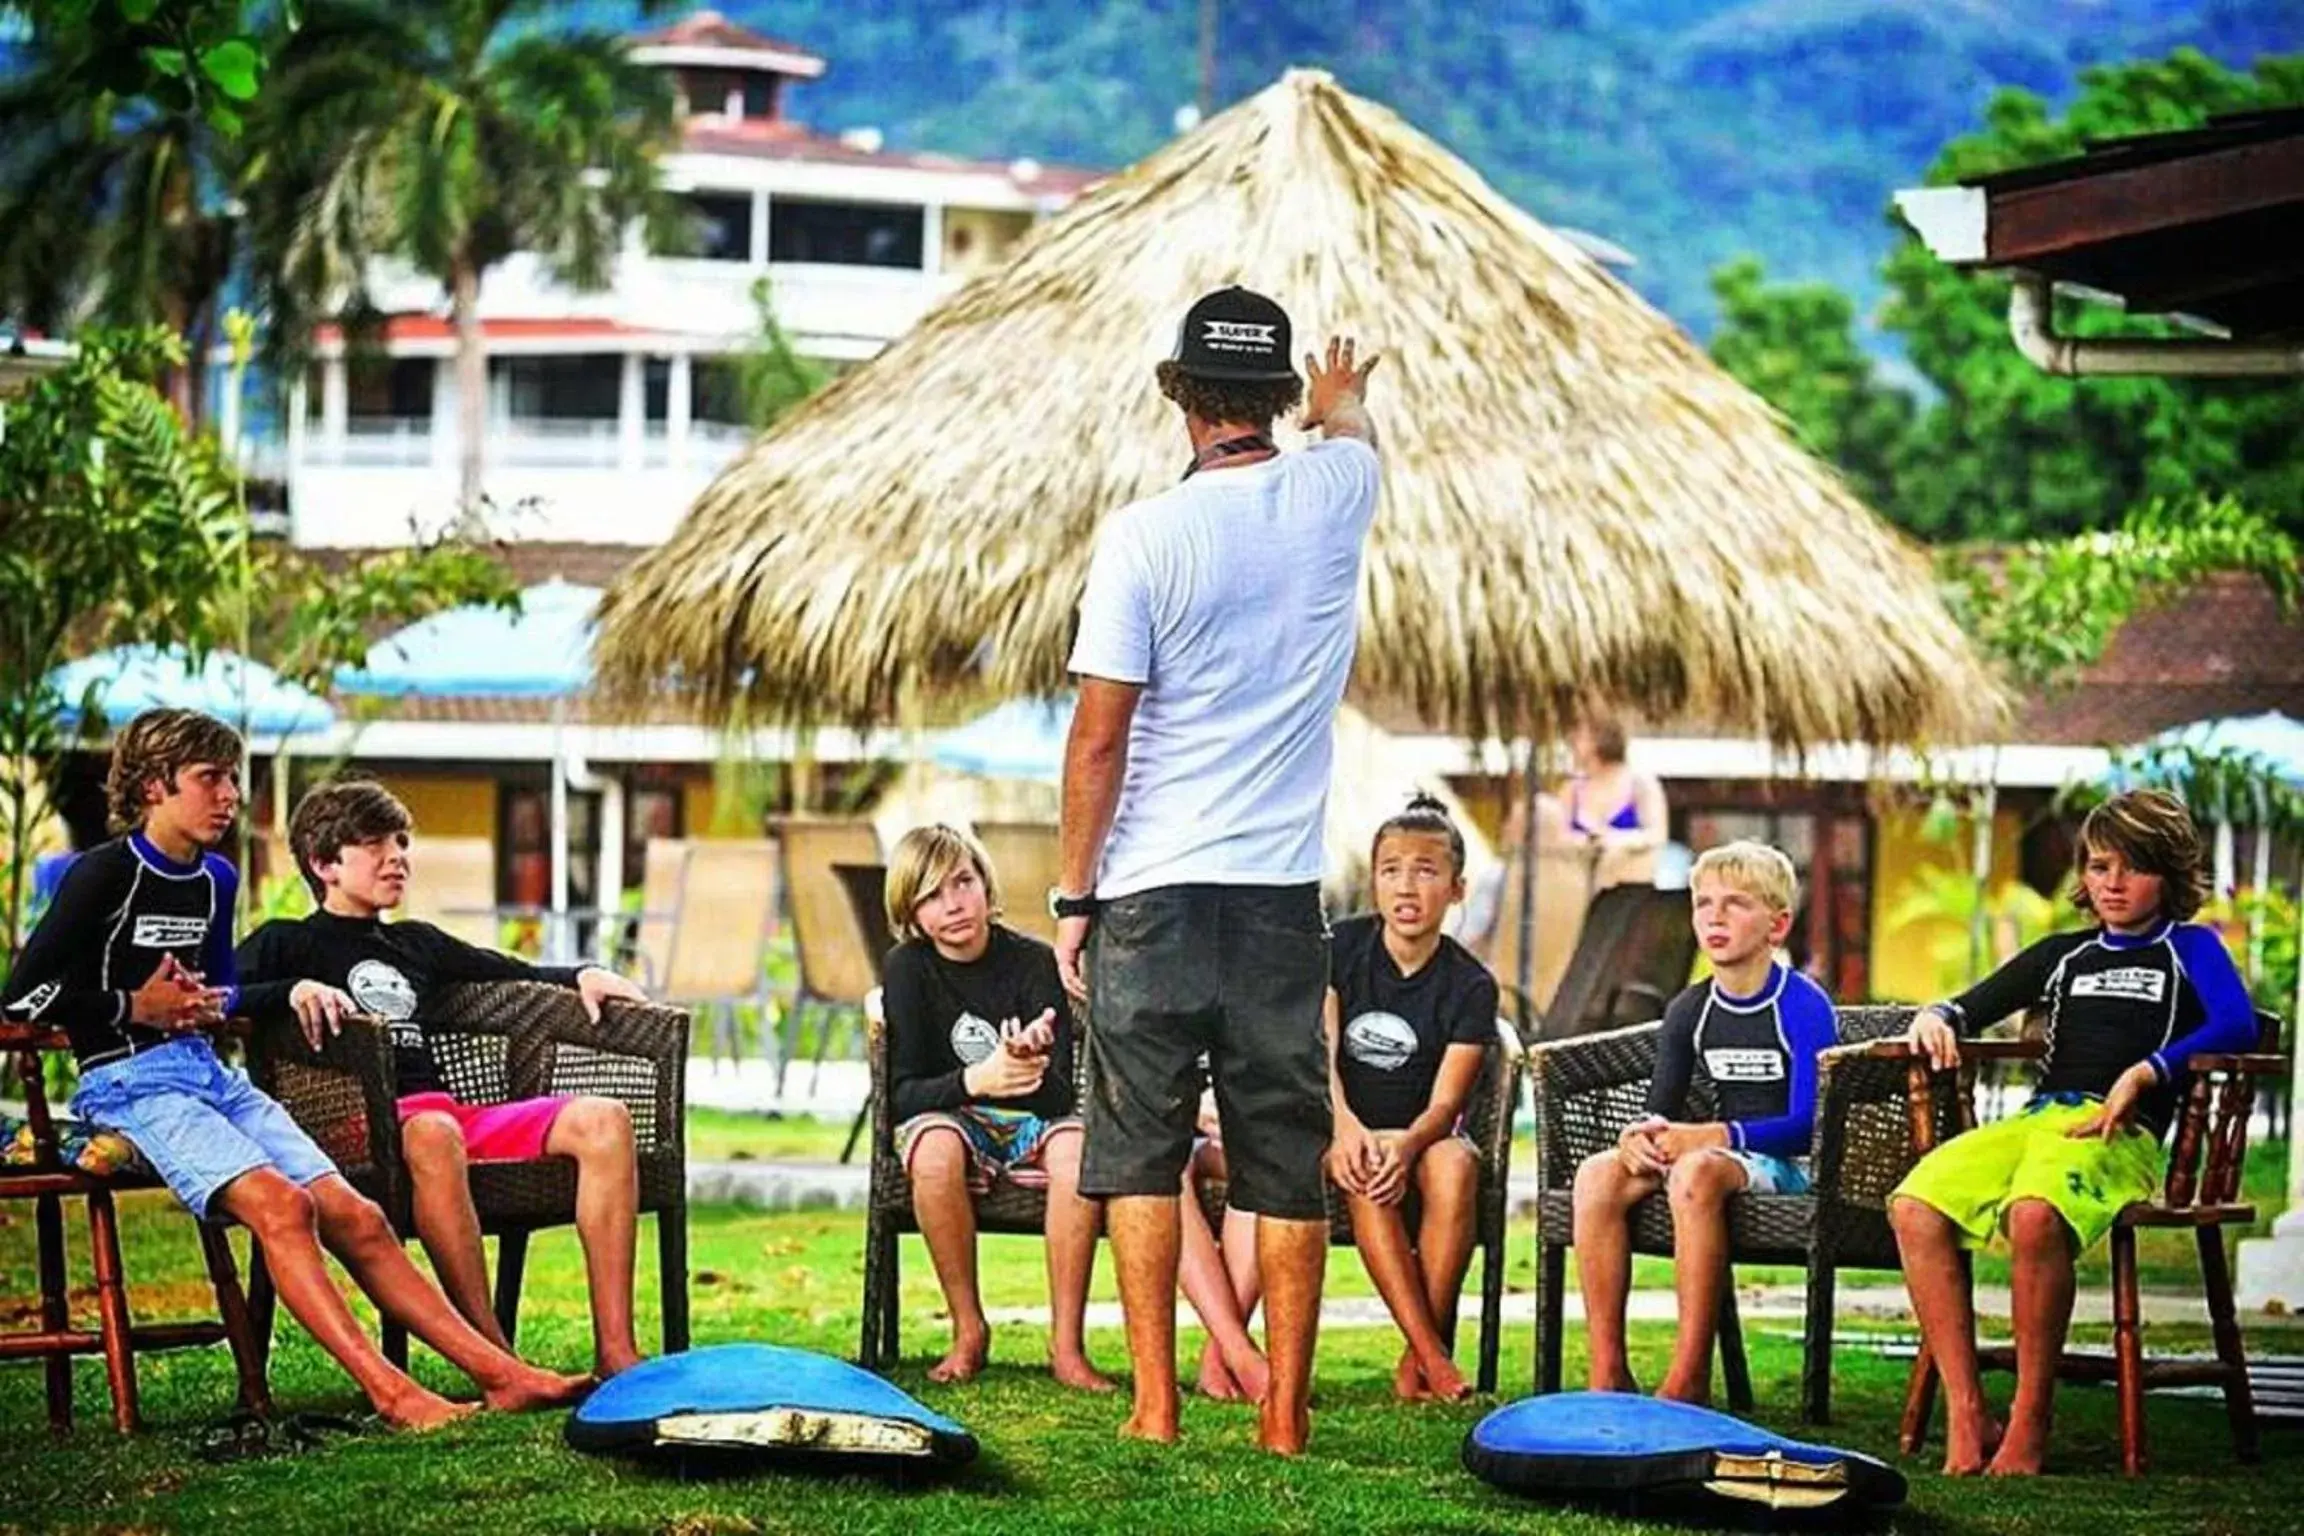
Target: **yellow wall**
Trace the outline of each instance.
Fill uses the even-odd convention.
[[[944,210],[942,268],[946,273],[971,277],[1000,263],[1016,239],[1031,225],[1031,215],[1018,212],[948,207]]]
[[[379,776],[389,790],[407,805],[414,819],[419,846],[424,837],[476,837],[494,841],[497,834],[497,783],[492,777],[471,775],[439,775],[397,771]]]
[[[1938,999],[1958,978],[1944,973],[1941,947],[1956,946],[1955,953],[1965,954],[1966,926],[1951,919],[1920,920],[1892,931],[1890,921],[1931,869],[1965,875],[1970,865],[1971,832],[1963,820],[1954,836],[1937,840],[1923,834],[1924,808],[1891,807],[1877,816],[1872,901],[1871,991],[1876,1000],[1922,1002]],[[1996,892],[2018,879],[2022,820],[2018,814],[2004,810],[1995,817],[1992,888]]]

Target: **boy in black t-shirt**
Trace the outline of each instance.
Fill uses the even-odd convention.
[[[1489,1044],[1497,1039],[1498,987],[1485,967],[1439,928],[1450,906],[1463,897],[1463,838],[1438,800],[1420,795],[1377,831],[1371,859],[1376,912],[1339,922],[1333,930],[1327,1011],[1335,1132],[1328,1160],[1329,1175],[1346,1193],[1356,1244],[1366,1269],[1408,1342],[1393,1382],[1400,1399],[1460,1399],[1470,1388],[1451,1358],[1458,1299],[1475,1237],[1479,1159],[1457,1129]],[[1403,1206],[1411,1188],[1419,1196],[1420,1220],[1411,1234]]]
[[[241,945],[239,968],[249,977],[312,976],[342,990],[392,1031],[402,1147],[410,1174],[413,1223],[447,1295],[473,1327],[499,1345],[506,1343],[493,1307],[479,1219],[470,1188],[469,1162],[565,1156],[577,1165],[576,1228],[585,1259],[593,1313],[594,1376],[603,1381],[640,1360],[632,1323],[637,1167],[633,1129],[626,1105],[607,1097],[559,1095],[482,1106],[462,1103],[445,1090],[422,1023],[439,989],[461,982],[531,980],[574,988],[595,1018],[608,999],[644,1000],[636,984],[601,967],[538,967],[514,956],[470,945],[423,921],[383,921],[403,899],[410,872],[411,814],[383,785],[347,778],[318,784],[300,800],[289,825],[293,856],[319,907],[304,919],[268,922]]]
[[[1059,1383],[1099,1393],[1113,1388],[1084,1354],[1083,1319],[1102,1210],[1078,1192],[1082,1128],[1074,1098],[1074,1031],[1051,948],[1000,924],[997,880],[981,844],[960,829],[939,824],[913,829],[897,843],[888,871],[884,896],[891,930],[904,940],[888,955],[883,972],[883,1006],[887,1027],[890,1106],[918,1220],[953,1319],[953,1347],[929,1373],[935,1382],[963,1381],[980,1373],[989,1353],[989,1328],[978,1290],[973,1197],[999,1176],[1047,1189],[1046,1241],[1052,1317],[1050,1368]]]
[[[349,1373],[384,1419],[402,1427],[431,1428],[474,1411],[439,1397],[390,1364],[361,1328],[324,1264],[322,1246],[333,1252],[378,1308],[469,1374],[493,1409],[559,1406],[580,1393],[584,1381],[530,1367],[465,1323],[408,1258],[377,1205],[359,1194],[279,1104],[221,1061],[203,1031],[235,1013],[283,1023],[293,1015],[313,1034],[351,1007],[337,990],[297,972],[236,984],[230,938],[237,884],[235,870],[212,850],[229,834],[241,804],[241,738],[223,723],[189,710],[156,709],[132,719],[115,744],[106,792],[113,820],[128,833],[76,859],[9,976],[5,1012],[11,1019],[62,1026],[81,1068],[74,1112],[133,1141],[182,1203],[204,1220],[235,1220],[249,1229],[290,1312]]]

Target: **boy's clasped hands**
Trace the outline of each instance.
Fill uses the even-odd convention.
[[[130,1019],[134,1023],[172,1031],[191,1032],[223,1022],[228,990],[206,986],[202,974],[184,967],[173,952],[166,953],[148,979],[130,994]]]
[[[1727,1126],[1717,1123],[1678,1123],[1651,1114],[1627,1126],[1619,1138],[1618,1155],[1630,1173],[1663,1176],[1677,1159],[1700,1150],[1728,1146]]]
[[[997,1099],[1021,1097],[1039,1089],[1055,1039],[1055,1010],[1046,1009],[1028,1024],[1011,1017],[1000,1025],[998,1045],[990,1056],[964,1070],[963,1083],[971,1097]]]

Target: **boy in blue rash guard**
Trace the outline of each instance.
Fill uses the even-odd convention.
[[[1953,1137],[1921,1159],[1891,1196],[1889,1206],[1922,1339],[1942,1376],[1947,1408],[1947,1474],[2029,1475],[2041,1470],[2050,1431],[2055,1380],[2073,1303],[2076,1255],[2110,1230],[2126,1205],[2151,1198],[2165,1171],[2162,1147],[2189,1057],[2252,1049],[2258,1026],[2246,989],[2215,931],[2191,921],[2209,890],[2198,832],[2182,804],[2164,791],[2144,790],[2116,796],[2087,815],[2075,850],[2081,882],[2074,901],[2098,926],[2044,938],[1958,998],[1919,1011],[1910,1038],[1939,1069],[1957,1065],[1959,1038],[2026,1009],[2045,1009],[2048,1052],[2036,1096],[2023,1112]],[[1971,1299],[1958,1256],[2004,1230],[2011,1248],[2017,1385],[2004,1434],[1992,1421],[1981,1393]]]
[[[1738,1193],[1798,1194],[1808,1187],[1801,1160],[1811,1141],[1819,1053],[1837,1041],[1833,1004],[1820,988],[1775,957],[1790,929],[1797,877],[1787,856],[1772,847],[1736,841],[1708,851],[1697,860],[1691,878],[1693,925],[1713,975],[1679,994],[1666,1009],[1645,1116],[1625,1129],[1616,1148],[1588,1158],[1577,1172],[1573,1198],[1574,1239],[1590,1340],[1590,1386],[1597,1391],[1637,1391],[1626,1360],[1624,1316],[1630,1277],[1629,1212],[1659,1188],[1667,1192],[1673,1213],[1678,1324],[1674,1355],[1657,1395],[1694,1403],[1707,1401],[1720,1286],[1728,1255],[1727,1203]],[[1690,1085],[1701,1074],[1723,1118],[1701,1123],[1683,1122]]]
[[[298,1019],[313,1042],[353,1008],[345,994],[306,978],[236,986],[230,935],[238,876],[213,849],[230,833],[240,806],[241,739],[229,726],[192,710],[161,709],[142,712],[119,734],[105,788],[111,814],[127,834],[76,859],[7,980],[4,1013],[12,1020],[60,1026],[69,1036],[80,1070],[74,1113],[130,1139],[195,1216],[241,1222],[264,1253],[283,1303],[357,1382],[381,1416],[400,1427],[431,1428],[474,1411],[440,1397],[391,1365],[362,1330],[325,1266],[322,1245],[336,1253],[376,1306],[470,1375],[492,1409],[560,1406],[581,1394],[586,1381],[529,1367],[471,1330],[409,1260],[377,1205],[358,1194],[281,1106],[220,1060],[204,1031],[233,1014]]]

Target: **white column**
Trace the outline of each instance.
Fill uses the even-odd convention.
[[[621,361],[618,426],[619,443],[618,460],[620,469],[627,473],[637,471],[642,466],[645,418],[645,356],[634,350],[624,354]]]
[[[348,429],[349,402],[346,360],[341,355],[324,360],[322,370],[321,434],[332,461],[341,462]]]
[[[602,914],[611,914],[620,910],[624,881],[623,859],[626,839],[625,816],[625,793],[623,780],[613,774],[601,774],[599,778],[600,792],[595,904]],[[604,922],[599,930],[604,936],[612,932]]]
[[[307,440],[307,417],[309,409],[309,392],[306,369],[297,369],[291,375],[287,386],[285,441],[286,466],[285,471],[291,543],[303,543],[298,527],[303,501],[301,489]]]
[[[2237,1247],[2236,1304],[2243,1314],[2261,1312],[2276,1305],[2288,1313],[2304,1312],[2304,1133],[2300,1133],[2296,1117],[2299,1106],[2304,1106],[2304,1049],[2294,1050],[2289,1117],[2288,1201],[2284,1213],[2275,1220],[2270,1237],[2244,1240]],[[2304,1018],[2304,973],[2299,973],[2298,994],[2289,1013],[2289,1028],[2295,1029]],[[2304,895],[2304,870],[2300,870],[2299,892]]]
[[[943,232],[943,206],[932,202],[925,205],[923,212],[923,239],[922,272],[933,277],[941,273],[944,241]]]
[[[756,268],[765,268],[769,259],[769,238],[770,196],[765,188],[754,190],[749,263]]]
[[[429,431],[429,454],[431,466],[436,472],[452,473],[456,468],[458,425],[457,411],[458,391],[455,363],[451,356],[435,360]]]
[[[692,357],[682,351],[670,357],[667,395],[666,456],[667,465],[675,470],[687,468],[687,449],[692,413]]]

